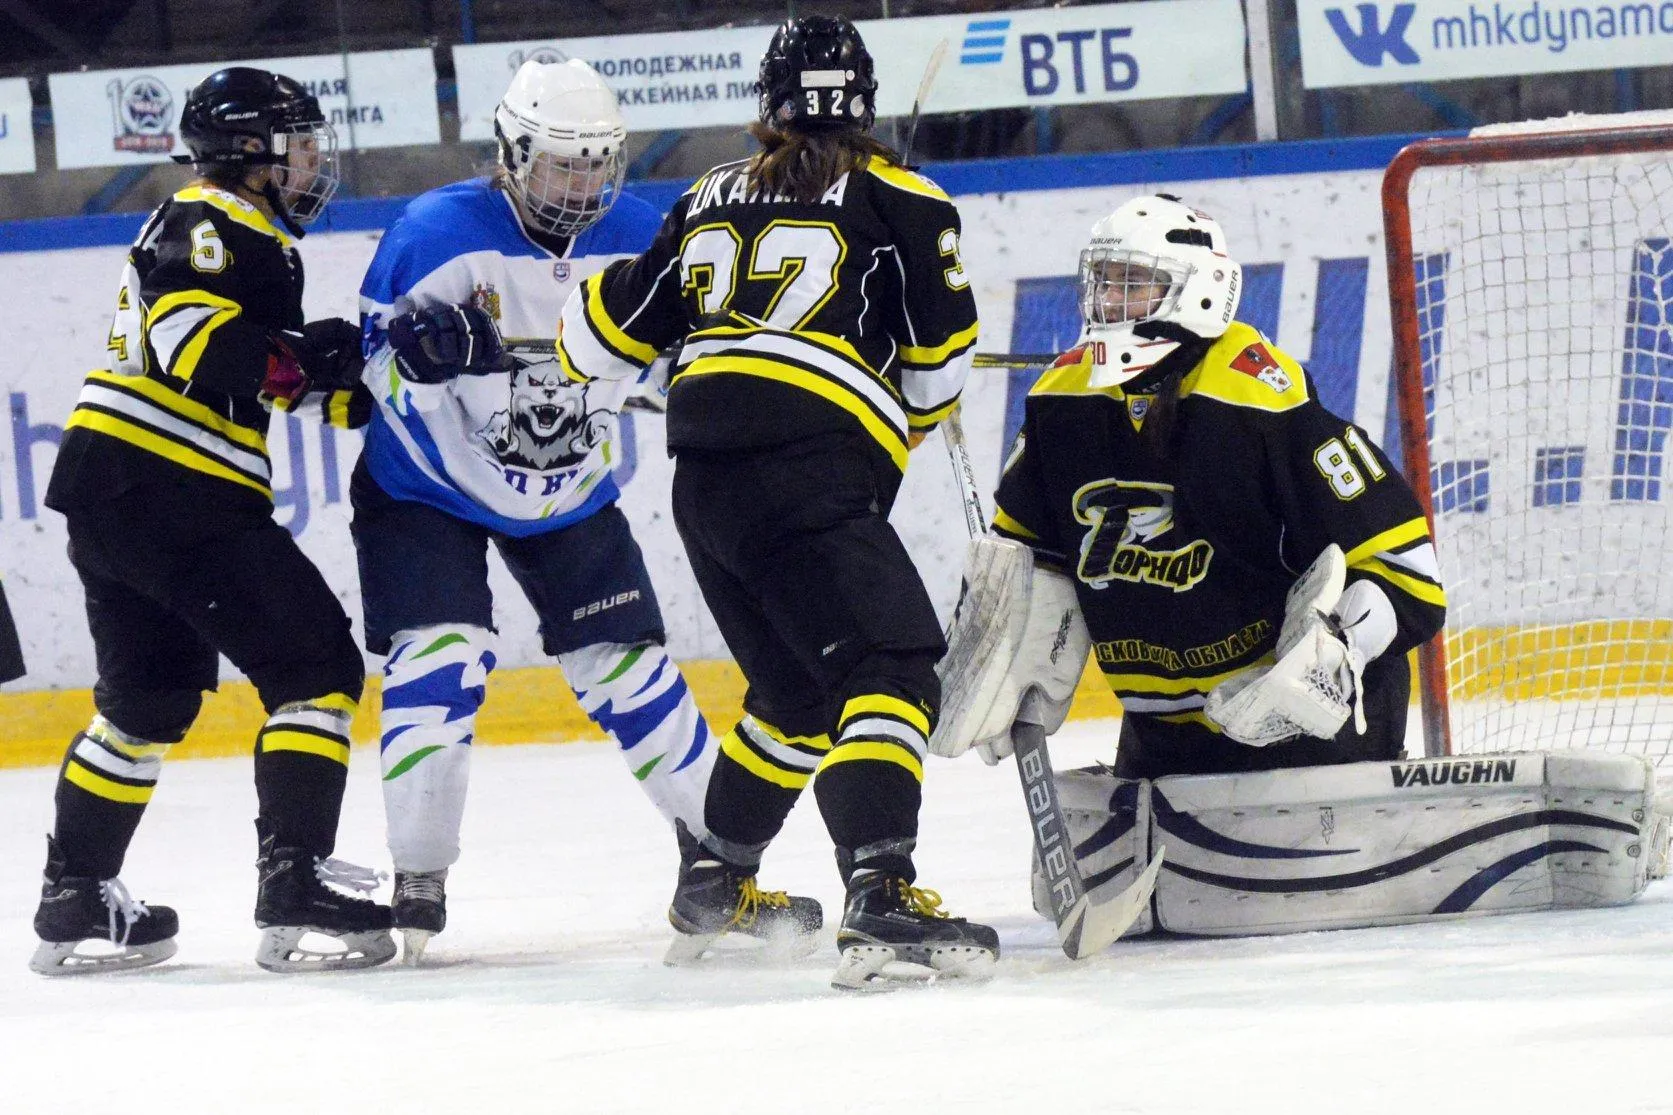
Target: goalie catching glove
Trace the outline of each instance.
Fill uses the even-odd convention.
[[[446,304],[418,310],[392,318],[387,325],[387,334],[399,376],[410,382],[422,384],[444,383],[462,374],[487,374],[502,370],[503,345],[497,326],[489,314],[475,306]]]
[[[1265,746],[1304,735],[1327,740],[1334,738],[1352,716],[1357,734],[1366,732],[1361,678],[1366,664],[1390,646],[1398,626],[1392,605],[1379,586],[1369,581],[1357,581],[1345,587],[1346,567],[1342,549],[1331,543],[1288,592],[1274,665],[1251,668],[1219,684],[1208,696],[1204,712],[1231,739],[1250,746]]]
[[[1062,725],[1090,650],[1090,639],[1069,577],[1034,563],[1032,550],[1020,543],[987,535],[970,541],[965,568],[965,590],[948,637],[949,649],[937,668],[944,688],[940,717],[928,746],[932,753],[953,758],[974,747],[990,766],[1012,753],[1011,726],[1020,720],[1042,726],[1048,736]]]

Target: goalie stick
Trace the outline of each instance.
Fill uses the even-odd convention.
[[[1061,946],[1070,959],[1079,960],[1103,951],[1129,929],[1147,909],[1162,862],[1160,849],[1141,877],[1115,897],[1094,904],[1080,873],[1052,776],[1044,728],[1019,720],[1011,728],[1011,740],[1030,821],[1031,838],[1052,890],[1054,917]],[[959,405],[955,405],[941,425],[970,538],[980,537],[987,527],[974,467],[963,432]],[[902,162],[909,162],[920,113],[948,44],[944,39],[933,50],[913,105]],[[972,367],[1017,368],[1050,365],[1057,357],[1043,354],[975,354]]]
[[[1053,913],[1064,954],[1077,960],[1099,953],[1117,940],[1146,911],[1164,857],[1159,847],[1146,871],[1124,891],[1102,902],[1094,902],[1082,879],[1068,834],[1068,827],[1056,794],[1045,733],[1041,726],[1018,720],[1011,728],[1011,741],[1030,821],[1031,838],[1053,894]],[[985,517],[972,463],[956,407],[942,425],[970,536],[979,537],[985,529]]]

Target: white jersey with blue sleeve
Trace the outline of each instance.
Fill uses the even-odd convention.
[[[556,360],[518,355],[511,371],[428,385],[409,383],[398,376],[383,329],[391,317],[436,304],[471,304],[491,314],[505,337],[554,338],[561,310],[572,289],[613,260],[643,251],[660,225],[660,213],[642,200],[623,194],[602,220],[574,238],[561,257],[528,238],[508,197],[484,178],[444,186],[415,198],[381,241],[361,287],[360,305],[368,355],[365,378],[378,404],[367,431],[366,466],[380,487],[397,498],[421,502],[511,536],[526,536],[566,526],[611,503],[620,495],[611,473],[619,460],[618,413],[632,382],[577,385],[565,378]]]

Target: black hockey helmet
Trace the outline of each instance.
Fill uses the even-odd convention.
[[[337,188],[336,137],[315,96],[290,77],[254,67],[232,66],[211,73],[188,92],[181,114],[180,133],[189,155],[174,157],[178,162],[195,164],[201,170],[272,165],[282,169],[265,189],[270,203],[293,231],[317,217]]]
[[[788,20],[777,29],[761,61],[756,89],[759,96],[759,119],[770,127],[797,129],[846,125],[868,132],[874,123],[876,82],[873,61],[856,28],[846,18],[815,16]]]

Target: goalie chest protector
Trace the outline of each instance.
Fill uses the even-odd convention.
[[[1202,724],[1202,700],[1217,682],[1268,657],[1276,646],[1287,590],[1325,546],[1335,541],[1349,557],[1349,577],[1374,576],[1393,602],[1401,629],[1386,654],[1401,655],[1436,629],[1443,615],[1439,585],[1409,576],[1383,577],[1377,557],[1384,549],[1426,547],[1429,541],[1420,506],[1392,464],[1361,430],[1320,406],[1303,369],[1247,325],[1236,323],[1209,347],[1184,345],[1157,368],[1166,384],[1178,383],[1176,400],[1115,387],[1089,387],[1090,353],[1076,349],[1041,378],[1026,401],[1025,422],[998,488],[996,530],[1028,544],[1073,577],[1098,662],[1113,690],[1136,719]],[[1201,356],[1177,381],[1166,364]]]

